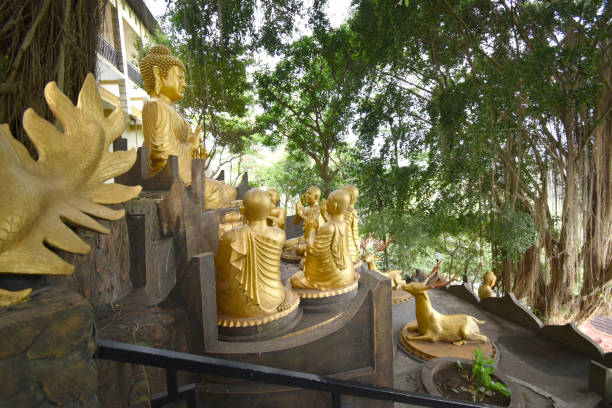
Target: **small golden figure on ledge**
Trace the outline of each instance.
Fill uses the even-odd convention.
[[[251,189],[243,197],[243,217],[246,221],[245,225],[231,229],[220,237],[219,247],[215,255],[217,308],[219,315],[219,324],[236,327],[262,324],[284,316],[297,307],[300,299],[288,288],[282,285],[280,277],[280,257],[286,233],[278,228],[269,226],[267,221],[272,205],[269,194],[261,189]]]
[[[292,253],[300,257],[305,255],[307,246],[312,243],[314,237],[313,232],[316,232],[325,222],[322,209],[319,203],[321,192],[320,188],[316,186],[310,186],[301,198],[296,204],[296,214],[293,221],[294,225],[298,225],[303,220],[302,228],[304,233],[303,237],[294,238],[286,241],[284,249],[285,254]],[[306,202],[303,205],[302,201]]]
[[[376,249],[370,253],[367,250],[366,246],[365,241],[361,241],[361,247],[364,251],[365,255],[364,255],[363,259],[367,264],[369,269],[380,273],[385,276],[391,280],[392,288],[394,290],[402,290],[402,286],[407,283],[402,276],[401,270],[391,270],[384,272],[380,271],[376,265],[376,261],[381,260],[374,254],[384,251],[395,239],[390,239],[389,241],[376,247]]]
[[[273,189],[268,189],[267,192],[269,195],[273,205],[273,207],[268,218],[268,225],[273,226],[279,228],[284,231],[285,229],[286,217],[287,211],[283,208],[278,206],[280,199],[280,197],[277,191]]]
[[[496,283],[496,275],[491,271],[489,271],[484,274],[483,279],[483,283],[478,290],[478,294],[480,298],[494,297],[496,296],[492,289]]]
[[[354,206],[359,196],[359,192],[356,186],[352,185],[348,185],[342,188],[350,194],[350,204],[345,213],[344,218],[348,228],[349,252],[353,263],[356,264],[360,262],[359,252],[360,242],[358,220],[358,214]]]
[[[179,178],[184,181],[186,186],[191,185],[192,158],[206,158],[206,153],[201,141],[199,128],[193,133],[187,121],[176,111],[173,104],[183,99],[185,88],[185,68],[182,62],[171,54],[167,47],[155,44],[140,62],[141,73],[145,87],[151,99],[144,103],[142,115],[143,119],[144,143],[149,153],[149,177],[154,176],[163,170],[170,155],[178,156]],[[237,193],[236,188],[219,181],[205,178],[205,201],[206,209],[212,209],[228,207],[231,201],[235,200]]]
[[[403,286],[404,290],[415,296],[417,325],[406,325],[399,334],[400,340],[404,345],[407,341],[423,341],[436,342],[440,341],[449,342],[459,346],[464,344],[468,341],[481,342],[488,342],[488,338],[480,334],[478,325],[485,323],[469,315],[463,314],[444,315],[433,309],[426,291],[433,288],[444,288],[454,281],[455,277],[450,280],[445,280],[439,277],[435,278],[429,283],[428,282],[438,269],[442,261],[439,261],[424,282],[412,282]],[[418,330],[419,334],[409,336],[407,332]]]
[[[355,280],[354,270],[348,249],[348,240],[346,224],[343,219],[350,202],[350,194],[344,190],[336,190],[330,194],[326,204],[330,219],[315,232],[310,235],[312,242],[307,248],[304,267],[304,271],[298,271],[290,280],[293,288],[326,290],[340,288],[352,284]]]

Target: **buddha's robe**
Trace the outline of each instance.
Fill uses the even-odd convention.
[[[348,241],[348,249],[351,259],[353,263],[357,263],[359,260],[359,251],[360,243],[358,221],[358,216],[357,212],[353,206],[351,206],[346,210],[344,218],[347,225]]]
[[[154,98],[144,102],[142,115],[143,119],[144,144],[149,152],[148,168],[150,177],[159,173],[165,166],[169,155],[174,155],[178,157],[179,178],[184,181],[186,186],[191,185],[191,173],[193,152],[198,142],[186,120],[170,105],[160,99]],[[212,209],[224,207],[236,198],[237,192],[235,188],[222,182],[205,178],[205,203],[206,209]]]
[[[291,285],[295,288],[308,288],[324,290],[339,288],[352,283],[354,279],[354,272],[353,265],[348,252],[348,237],[346,231],[346,224],[342,221],[332,219],[323,225],[316,231],[313,244],[308,246],[306,253],[304,268],[304,272],[299,272],[291,278]]]
[[[280,279],[280,257],[285,236],[284,232],[278,228],[268,227],[267,233],[257,233],[246,225],[227,231],[220,239],[219,247],[215,255],[217,307],[219,313],[238,318],[263,316],[277,312],[277,308],[284,300],[284,288]]]

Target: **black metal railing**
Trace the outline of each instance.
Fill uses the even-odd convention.
[[[317,375],[245,363],[142,346],[99,339],[95,358],[164,368],[166,372],[167,391],[153,396],[150,407],[159,408],[166,404],[177,401],[186,401],[189,408],[196,408],[195,383],[179,387],[176,378],[176,371],[186,371],[199,374],[212,374],[216,376],[243,379],[284,386],[327,392],[331,394],[333,408],[340,408],[342,394],[377,400],[391,401],[427,407],[450,408],[475,408],[487,406],[481,404],[410,392],[389,388],[379,387]]]
[[[138,69],[136,68],[128,62],[127,64],[128,78],[138,85],[142,85],[142,77]]]
[[[116,67],[120,71],[124,71],[121,67],[121,61],[119,53],[114,47],[114,46],[105,39],[100,35],[98,37],[97,52],[103,57]]]

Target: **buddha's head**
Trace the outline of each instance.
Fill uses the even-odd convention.
[[[483,282],[485,286],[488,286],[492,288],[495,285],[496,281],[496,275],[491,271],[489,271],[485,273],[483,277]]]
[[[349,207],[350,203],[350,195],[345,189],[341,189],[335,191],[330,194],[327,200],[327,209],[328,213],[332,216],[343,216],[345,211]]]
[[[150,48],[148,53],[140,62],[140,67],[141,73],[146,90],[151,97],[158,97],[163,94],[173,103],[183,99],[185,87],[185,67],[179,59],[173,56],[168,48],[162,45],[156,45]]]
[[[355,204],[359,196],[359,192],[356,186],[352,185],[347,185],[342,188],[350,194],[350,204],[351,206]]]
[[[243,213],[247,221],[257,221],[264,220],[268,217],[273,206],[268,192],[257,188],[253,188],[246,192],[243,198]]]
[[[272,189],[268,189],[267,192],[273,205],[273,206],[277,206],[278,203],[280,199],[279,193],[276,190]]]
[[[308,205],[311,206],[316,205],[319,201],[321,195],[321,191],[319,187],[315,186],[311,186],[306,190],[305,195],[305,199]]]

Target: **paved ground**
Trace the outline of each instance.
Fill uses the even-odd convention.
[[[592,319],[590,322],[594,328],[608,334],[612,334],[612,317],[597,317],[599,318]]]
[[[521,327],[498,317],[456,297],[442,290],[430,290],[430,298],[435,309],[442,313],[467,313],[487,322],[481,326],[481,332],[491,338],[497,346],[500,357],[499,366],[506,374],[517,379],[526,401],[526,407],[576,407],[585,408],[594,407],[601,401],[598,395],[588,390],[588,358],[567,349],[559,343],[544,339]],[[415,392],[423,392],[420,380],[421,363],[406,355],[397,345],[397,334],[405,323],[415,319],[414,301],[393,306],[394,343],[396,344],[394,371],[394,387]],[[404,404],[396,404],[397,407],[408,407]]]

